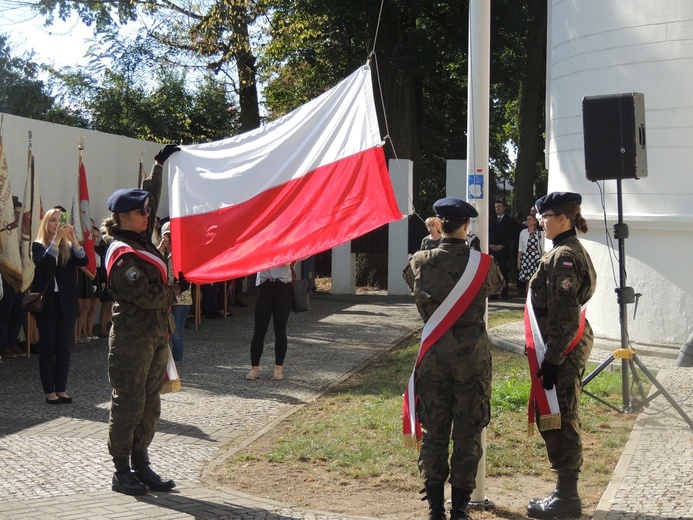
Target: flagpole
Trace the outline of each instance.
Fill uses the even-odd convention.
[[[144,168],[143,165],[145,150],[144,148],[140,148],[140,156],[138,172],[137,187],[140,188],[142,187],[143,177]]]

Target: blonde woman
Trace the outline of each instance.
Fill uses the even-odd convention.
[[[74,337],[75,321],[79,314],[77,287],[77,267],[87,265],[88,259],[75,234],[74,228],[68,224],[60,208],[54,208],[47,211],[43,218],[35,241],[32,245],[33,260],[36,265],[31,291],[38,292],[45,291],[43,309],[35,315],[40,337],[38,344],[39,352],[39,370],[46,401],[50,405],[72,403],[72,398],[66,393],[66,389],[70,365],[70,354]]]

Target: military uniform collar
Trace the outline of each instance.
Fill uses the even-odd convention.
[[[556,247],[569,238],[577,236],[577,232],[575,228],[572,228],[559,234],[553,238],[553,246]]]
[[[453,238],[442,238],[440,243],[441,245],[446,243],[449,244],[466,244],[466,240],[465,239]]]

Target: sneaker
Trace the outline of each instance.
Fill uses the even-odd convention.
[[[5,348],[0,349],[0,357],[5,358],[16,358],[17,354],[12,351],[9,347],[5,347]]]
[[[18,356],[16,357],[27,357],[28,355],[26,349],[22,349],[19,345],[15,345],[9,348]]]

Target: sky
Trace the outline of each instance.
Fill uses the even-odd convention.
[[[84,56],[89,46],[88,39],[92,37],[92,31],[74,17],[66,22],[58,20],[50,27],[44,27],[42,17],[36,16],[29,11],[8,11],[3,8],[0,12],[0,32],[9,36],[10,42],[17,55],[33,49],[36,53],[33,61],[40,64],[52,64],[58,66],[71,66],[78,65],[84,61]]]

